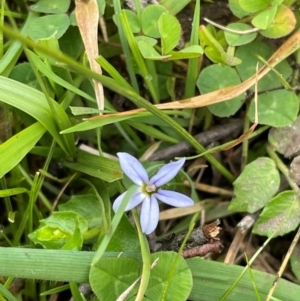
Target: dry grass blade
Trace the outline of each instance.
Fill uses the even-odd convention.
[[[199,212],[204,209],[203,203],[197,203],[193,205],[193,206],[181,208],[173,208],[162,211],[159,216],[159,220],[167,220],[184,216],[192,214]]]
[[[101,66],[94,60],[99,56],[98,51],[98,32],[99,12],[98,5],[96,0],[76,0],[75,3],[76,5],[75,12],[78,25],[81,35],[84,44],[91,69],[97,73],[102,74]],[[96,97],[99,110],[104,110],[104,96],[103,87],[101,83],[93,80]]]
[[[300,30],[298,30],[287,40],[283,43],[281,47],[271,56],[267,62],[268,64],[259,69],[254,75],[244,82],[238,85],[232,86],[227,87],[222,89],[198,96],[178,101],[170,102],[162,104],[154,105],[160,109],[173,109],[196,108],[202,107],[221,102],[231,99],[240,95],[254,85],[257,80],[259,80],[266,75],[269,71],[292,53],[297,50],[300,46]],[[137,109],[119,113],[109,114],[103,116],[99,116],[93,117],[88,120],[90,120],[115,116],[126,116],[136,114],[140,112],[145,111],[145,109]]]

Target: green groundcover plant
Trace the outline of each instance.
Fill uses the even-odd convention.
[[[299,247],[300,228],[299,177],[300,125],[299,112],[300,4],[292,0],[235,0],[210,2],[197,0],[126,1],[114,0],[20,0],[10,1],[0,0],[0,289],[0,300],[46,300],[55,296],[62,300],[170,300],[174,301],[261,300],[299,301],[300,290]],[[249,256],[242,254],[242,265],[230,264],[218,253],[231,254],[233,248],[217,226],[222,218],[228,225],[246,216],[238,226],[237,236],[251,233],[260,246]],[[275,275],[254,268],[255,261],[261,253],[283,242],[284,254],[279,252],[281,264]],[[204,171],[204,182],[209,184],[211,190],[198,191],[197,176],[190,170],[203,168],[203,162],[210,167]],[[238,138],[222,133],[230,119],[243,121],[235,126],[238,133],[243,123],[243,134]],[[227,16],[224,20],[211,20],[201,13],[216,10],[216,4],[223,8]],[[239,158],[235,161],[214,154],[232,149]],[[196,132],[206,135],[210,130],[216,138],[208,142],[197,139]],[[284,279],[284,269],[289,270],[289,280]],[[187,14],[188,26],[183,21],[181,14]],[[165,154],[157,160],[153,159],[160,151]],[[19,280],[22,288],[12,289]],[[221,196],[208,199],[207,193]],[[222,124],[215,133],[214,124]],[[177,151],[184,144],[185,151]],[[211,252],[216,256],[207,258]]]

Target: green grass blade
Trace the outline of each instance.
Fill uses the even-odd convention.
[[[132,86],[137,93],[139,93],[139,88],[135,74],[134,67],[133,69],[132,57],[130,51],[125,34],[124,35],[124,30],[121,24],[120,16],[121,10],[121,5],[120,0],[113,0],[113,5],[115,13],[115,18],[118,29],[118,34],[119,32],[120,39],[122,46],[124,56],[126,63],[126,68],[128,72]]]
[[[20,187],[15,187],[17,188],[6,189],[0,190],[0,196],[1,198],[14,195],[25,193],[28,193],[28,190],[26,188]]]
[[[199,58],[192,58],[188,60],[188,66],[187,75],[185,83],[185,90],[184,97],[186,98],[193,97],[195,94],[196,83],[199,71]],[[192,29],[190,41],[190,46],[197,45],[199,45],[198,28],[199,28],[200,20],[200,0],[196,0],[196,4],[195,7],[193,20],[192,25]]]
[[[96,60],[107,73],[117,82],[121,85],[126,86],[127,88],[132,90],[132,88],[129,84],[124,78],[104,57],[101,56],[96,59]]]
[[[123,177],[123,173],[118,162],[109,158],[101,156],[97,156],[83,151],[79,151],[76,162],[64,162],[64,165],[70,168],[84,173],[103,180],[110,183],[122,178]]]
[[[58,76],[41,61],[37,55],[33,52],[27,49],[26,52],[27,56],[30,56],[31,61],[32,61],[37,69],[44,75],[49,79],[68,90],[69,90],[74,93],[83,97],[84,98],[93,102],[96,102],[96,99],[88,94],[82,91]]]
[[[93,258],[91,265],[94,266],[101,258],[104,254],[106,249],[118,226],[124,213],[124,211],[130,199],[130,198],[136,189],[137,185],[132,185],[127,191],[121,204],[114,216],[111,223],[111,227],[110,232],[105,235],[102,240]]]
[[[23,47],[21,42],[16,40],[17,41],[14,41],[1,59],[0,62],[0,74],[3,76],[8,76],[18,60],[21,53],[22,53]],[[33,21],[38,17],[35,13],[30,13],[21,31],[21,34],[25,35],[26,37],[28,28]]]
[[[7,300],[12,301],[18,301],[18,299],[7,289],[0,283],[0,295],[4,296]]]
[[[198,141],[183,128],[172,118],[168,116],[162,111],[158,109],[138,94],[120,85],[112,79],[102,75],[96,73],[92,71],[75,61],[71,58],[61,53],[53,51],[42,45],[37,44],[18,33],[8,28],[0,26],[0,30],[1,29],[12,38],[17,39],[21,41],[27,45],[55,58],[58,61],[67,64],[79,73],[89,78],[92,78],[99,81],[106,87],[126,97],[136,104],[139,107],[143,107],[148,111],[155,115],[162,120],[171,127],[181,136],[188,142],[199,152],[205,152],[206,150]],[[218,161],[211,155],[208,154],[204,157],[221,172],[230,182],[234,182],[234,176]],[[286,57],[282,57],[282,61],[283,59]]]
[[[113,116],[101,119],[93,119],[85,121],[67,129],[61,132],[61,134],[71,133],[73,132],[80,131],[84,131],[93,129],[104,126],[105,125],[112,124],[123,121],[125,120],[149,115],[149,113],[145,112],[141,113],[127,116]]]
[[[5,142],[0,145],[0,156],[1,160],[0,169],[0,178],[8,172],[18,164],[35,145],[43,135],[46,130],[44,126],[39,123],[36,123],[15,135]]]
[[[0,247],[0,275],[4,277],[12,276],[21,278],[60,281],[73,281],[79,283],[87,283],[92,260],[96,252],[57,250],[29,249],[21,248],[6,248]],[[198,258],[187,259],[188,265],[192,272],[194,286],[188,299],[193,301],[212,300],[217,301],[228,288],[233,283],[243,270],[242,266],[230,265],[213,261],[209,261]],[[235,287],[233,292],[227,297],[226,301],[235,301],[239,300],[248,301],[254,301],[256,297],[249,274],[246,273],[239,283]],[[273,297],[283,300],[298,301],[300,293],[300,286],[283,279],[280,279]],[[261,296],[264,301],[275,278],[275,276],[260,271],[252,270],[256,282],[257,288]],[[141,260],[141,254],[135,253],[124,253],[120,255]],[[113,253],[103,253],[103,257],[117,257],[121,253],[115,252]]]
[[[73,135],[68,137],[74,142],[66,143],[59,133],[59,128],[62,129],[69,128],[71,124],[65,112],[59,104],[53,100],[51,100],[57,114],[56,118],[60,119],[60,124],[57,125],[48,104],[45,95],[39,91],[21,83],[5,77],[0,77],[0,101],[6,103],[23,111],[37,120],[47,129],[57,142],[69,155],[74,156],[75,150],[75,144]]]
[[[121,22],[124,29],[125,33],[127,39],[133,55],[138,66],[140,70],[142,76],[153,99],[154,103],[159,103],[159,91],[155,88],[159,86],[154,84],[154,79],[147,68],[145,61],[140,52],[139,48],[135,39],[132,32],[131,31],[129,23],[125,13],[122,11],[120,15]]]
[[[165,141],[176,144],[176,143],[180,142],[178,140],[164,133],[160,130],[153,127],[145,124],[141,122],[129,121],[128,120],[128,124],[135,128],[139,131],[148,135],[151,137],[156,138],[160,140]]]

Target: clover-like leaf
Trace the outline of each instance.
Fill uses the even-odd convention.
[[[234,186],[234,190],[235,198],[233,198],[229,207],[229,210],[233,211],[253,213],[262,208],[275,194],[279,188],[280,180],[279,173],[273,160],[267,157],[261,157],[247,165],[239,177],[235,181],[233,184]]]
[[[294,230],[299,226],[300,220],[300,207],[299,198],[295,191],[284,191],[278,195],[268,202],[254,226],[253,231],[254,233],[270,237],[276,230],[275,236],[283,235],[290,232]]]

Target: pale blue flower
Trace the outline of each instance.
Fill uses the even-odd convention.
[[[160,187],[174,178],[180,170],[185,161],[185,157],[179,160],[165,165],[149,180],[148,174],[140,162],[134,157],[127,153],[123,153],[119,152],[118,155],[121,167],[123,171],[138,187],[131,197],[124,211],[128,211],[142,203],[140,215],[140,220],[142,231],[143,233],[148,234],[152,233],[158,225],[159,217],[159,208],[158,201],[161,201],[169,205],[176,207],[185,207],[192,206],[194,203],[192,199],[183,194],[177,192],[161,189]],[[113,205],[113,210],[116,212],[122,202],[126,192],[123,192],[115,201]]]

